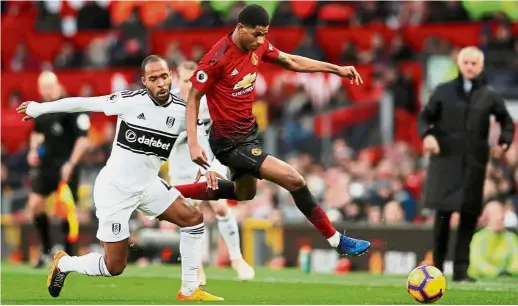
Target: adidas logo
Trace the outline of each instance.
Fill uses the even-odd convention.
[[[234,76],[238,74],[239,73],[237,69],[235,69],[231,72],[231,76]]]
[[[142,113],[136,117],[139,119],[146,120],[144,113]]]

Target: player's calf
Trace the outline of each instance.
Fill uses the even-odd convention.
[[[269,155],[263,163],[260,170],[262,177],[279,185],[290,191],[296,205],[299,209],[314,226],[328,241],[332,247],[336,248],[339,253],[345,255],[351,254],[356,255],[364,254],[370,247],[370,243],[366,241],[354,239],[341,234],[335,229],[322,207],[318,203],[307,187],[304,180],[296,170],[286,163]]]
[[[201,260],[204,229],[203,216],[201,212],[187,203],[184,197],[180,196],[157,218],[177,224],[181,227],[180,238],[180,246],[182,273],[182,284],[179,297],[186,298],[195,295],[198,285],[198,271]]]
[[[246,201],[251,200],[255,197],[257,190],[257,180],[255,177],[247,175],[247,176],[240,177],[240,178],[236,180],[235,185],[236,200],[241,201]]]

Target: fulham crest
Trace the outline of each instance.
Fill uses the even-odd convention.
[[[166,120],[166,126],[170,128],[173,127],[175,120],[175,118],[170,116],[168,116]]]
[[[118,235],[121,231],[121,224],[119,223],[112,223],[112,231],[114,235]]]

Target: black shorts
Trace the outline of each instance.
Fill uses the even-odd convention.
[[[256,124],[256,126],[252,132],[238,141],[229,146],[225,146],[219,145],[217,141],[209,140],[211,148],[215,156],[221,163],[229,168],[231,172],[231,180],[234,181],[244,176],[252,176],[261,180],[260,169],[264,161],[269,154],[265,153],[260,147],[259,138],[259,130]]]
[[[43,164],[38,167],[31,170],[32,188],[32,192],[46,197],[53,192],[57,191],[59,183],[61,180],[61,168],[64,163],[57,162],[50,164]],[[76,202],[78,200],[77,193],[79,181],[79,173],[80,169],[76,166],[71,176],[70,180],[68,184]]]

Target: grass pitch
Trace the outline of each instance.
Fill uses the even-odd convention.
[[[256,269],[256,279],[249,282],[240,282],[235,279],[234,271],[227,269],[207,268],[208,289],[211,293],[222,296],[226,300],[221,304],[398,304],[416,304],[406,292],[406,275],[373,275],[362,273],[353,273],[345,275],[313,274],[308,275],[294,269],[275,271],[263,268]],[[127,268],[123,275],[114,278],[90,277],[77,274],[69,275],[59,298],[51,298],[46,287],[46,275],[49,270],[35,270],[25,265],[11,265],[3,263],[1,267],[1,304],[178,304],[175,298],[180,285],[180,267],[158,265],[142,268],[131,266]],[[435,304],[516,304],[518,300],[518,279],[507,278],[488,281],[481,281],[475,284],[449,284],[445,296]]]

